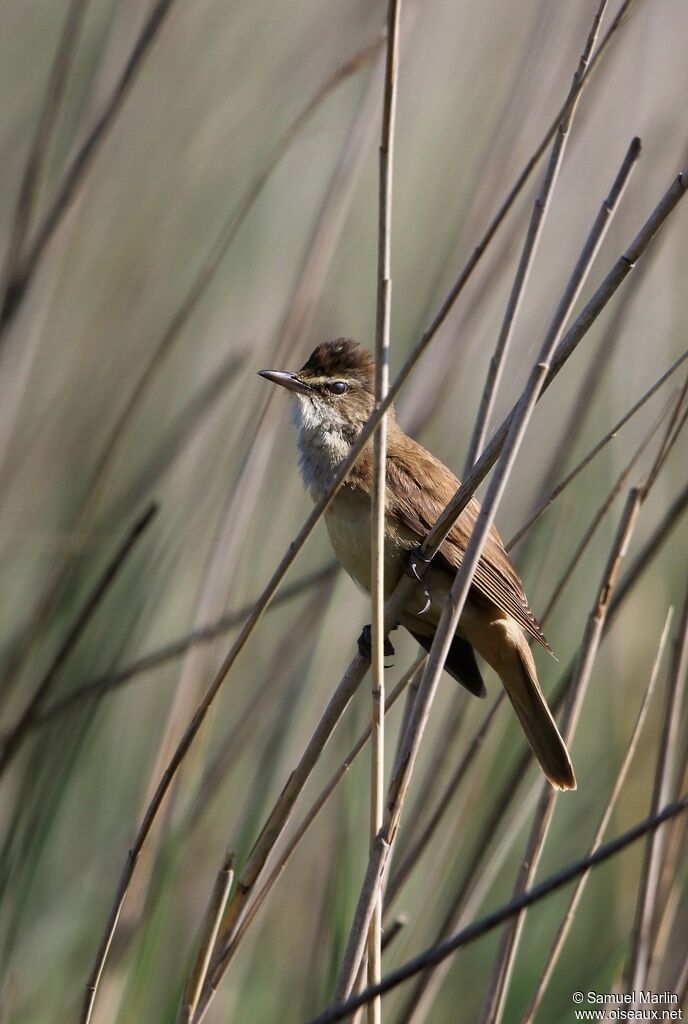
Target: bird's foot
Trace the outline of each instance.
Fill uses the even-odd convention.
[[[409,576],[417,581],[421,584],[425,599],[425,603],[423,607],[417,614],[423,614],[430,609],[432,601],[430,582],[429,575],[426,575],[430,560],[423,557],[420,552],[420,549],[414,549],[409,554],[406,571]]]
[[[371,660],[372,646],[371,627],[368,623],[363,629],[358,639],[358,647],[360,655],[368,660]],[[387,636],[384,642],[384,657],[392,657],[395,653],[395,649]]]

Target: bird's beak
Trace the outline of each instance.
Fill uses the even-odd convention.
[[[307,394],[313,391],[311,387],[298,378],[296,374],[288,371],[268,370],[262,370],[257,374],[272,382],[282,386],[291,391],[301,394]]]

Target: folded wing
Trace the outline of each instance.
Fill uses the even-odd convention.
[[[387,457],[387,472],[390,485],[387,491],[388,513],[421,541],[432,527],[460,484],[458,479],[431,454],[411,438],[404,438],[411,449],[403,458]],[[475,589],[518,622],[526,632],[551,653],[551,648],[528,604],[522,583],[505,550],[497,531],[492,526],[473,580]],[[436,557],[442,560],[455,572],[461,563],[471,533],[480,511],[479,503],[473,498],[455,524]]]

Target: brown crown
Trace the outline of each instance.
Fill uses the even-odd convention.
[[[322,343],[316,347],[298,374],[315,378],[333,378],[354,379],[372,391],[374,384],[374,360],[370,353],[358,343],[351,339],[341,338],[333,341]]]

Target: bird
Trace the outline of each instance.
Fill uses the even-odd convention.
[[[576,780],[568,750],[542,692],[529,639],[553,653],[528,603],[521,579],[511,562],[495,527],[490,531],[445,663],[445,670],[475,696],[484,697],[486,690],[476,653],[495,671],[502,683],[531,748],[549,782],[558,790],[575,790]],[[290,392],[292,421],[297,435],[298,464],[302,481],[316,503],[330,487],[337,472],[355,444],[375,407],[375,363],[370,351],[351,338],[340,338],[318,344],[299,371],[261,370],[258,375]],[[384,574],[385,599],[390,596],[408,566],[410,554],[416,550],[461,484],[452,471],[400,428],[392,405],[387,413]],[[323,516],[332,548],[343,568],[360,588],[371,592],[371,519],[373,476],[373,441],[369,438]],[[430,565],[427,590],[405,603],[399,622],[425,650],[429,650],[447,597],[481,507],[474,497],[461,513]]]

